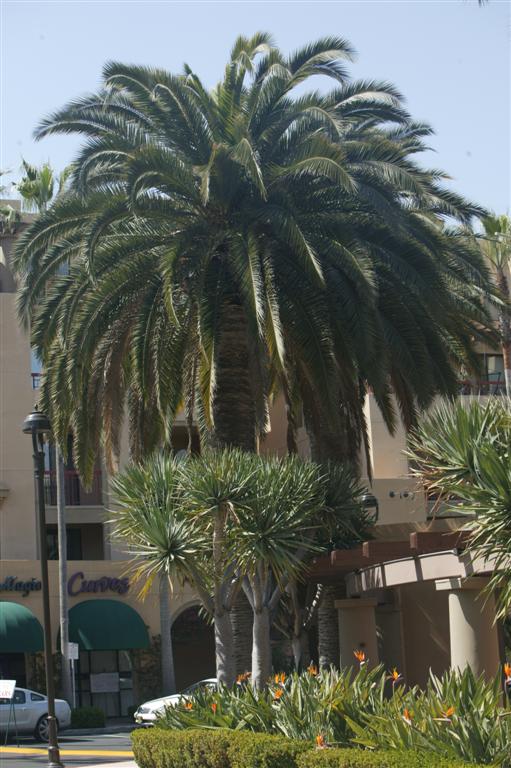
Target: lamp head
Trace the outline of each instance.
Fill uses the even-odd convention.
[[[30,434],[42,437],[46,434],[51,433],[51,425],[49,419],[44,413],[34,410],[25,419],[22,426],[22,430],[24,434]]]

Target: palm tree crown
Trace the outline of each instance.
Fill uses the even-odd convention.
[[[457,364],[473,365],[472,342],[489,322],[483,301],[489,278],[478,248],[457,234],[483,211],[441,186],[442,172],[422,168],[415,159],[431,129],[410,119],[395,88],[386,82],[351,82],[343,64],[354,56],[351,46],[340,38],[323,38],[286,57],[264,33],[236,40],[222,81],[210,92],[187,65],[182,74],[112,62],[105,65],[103,89],[66,106],[43,122],[36,134],[79,133],[84,137],[66,194],[21,236],[17,251],[17,266],[21,279],[19,315],[32,325],[33,341],[47,366],[42,395],[60,437],[73,425],[78,466],[89,476],[101,438],[108,459],[116,456],[124,404],[129,412],[132,455],[136,458],[168,436],[174,413],[183,405],[211,432],[213,444],[255,449],[258,436],[267,430],[267,399],[278,386],[284,390],[291,415],[305,399],[317,421],[328,407],[334,424],[341,407],[353,414],[356,430],[362,425],[361,387],[372,387],[389,426],[394,425],[393,391],[407,424],[435,393],[455,391]],[[318,74],[334,83],[326,93],[302,88]],[[69,264],[69,274],[58,275],[61,263]]]

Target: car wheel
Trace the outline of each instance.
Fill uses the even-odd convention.
[[[49,738],[48,715],[44,714],[38,721],[35,728],[34,735],[37,741],[44,742],[48,742]],[[58,727],[58,721],[57,723],[57,729]]]

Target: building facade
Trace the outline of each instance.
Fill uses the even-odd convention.
[[[477,595],[488,574],[489,564],[472,562],[463,554],[462,519],[454,517],[431,517],[429,501],[410,478],[404,452],[406,436],[402,426],[390,437],[372,395],[368,395],[365,408],[370,440],[372,491],[379,501],[379,517],[374,540],[353,552],[339,552],[318,560],[309,578],[334,586],[338,597],[331,605],[339,622],[339,660],[342,665],[353,663],[353,648],[365,648],[371,663],[382,662],[403,671],[409,683],[424,683],[430,668],[438,674],[450,666],[471,665],[476,673],[496,674],[503,654],[502,631],[493,623],[494,607],[490,601],[483,606]],[[97,465],[91,490],[82,488],[70,451],[65,470],[70,640],[79,644],[80,652],[76,667],[77,705],[99,705],[111,716],[127,715],[132,707],[159,693],[159,647],[161,640],[158,591],[154,585],[142,601],[138,586],[130,581],[127,554],[110,536],[107,510],[111,505],[108,478],[101,464]],[[42,687],[42,610],[31,442],[21,431],[21,424],[36,402],[40,375],[27,338],[17,322],[15,288],[8,262],[16,233],[2,232],[0,242],[0,676],[37,689]],[[213,635],[209,626],[200,618],[197,599],[190,588],[174,590],[171,606],[173,644],[178,688],[214,673]],[[53,647],[58,659],[59,596],[58,583],[55,464],[51,449],[47,450],[45,480]],[[497,397],[502,390],[499,354],[483,349],[487,377],[481,382],[460,382],[460,397],[480,394]],[[262,452],[286,453],[286,418],[284,404],[277,399],[271,411],[271,429],[260,447]],[[185,424],[176,421],[174,444],[186,447]],[[304,428],[298,431],[299,451],[306,458],[309,448]]]

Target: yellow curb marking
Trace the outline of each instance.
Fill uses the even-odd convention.
[[[117,757],[133,757],[133,751],[127,751],[93,750],[77,750],[61,749],[60,755],[95,756],[104,757],[108,756]],[[18,747],[0,747],[0,753],[6,753],[24,755],[38,755],[47,753],[47,749]]]

